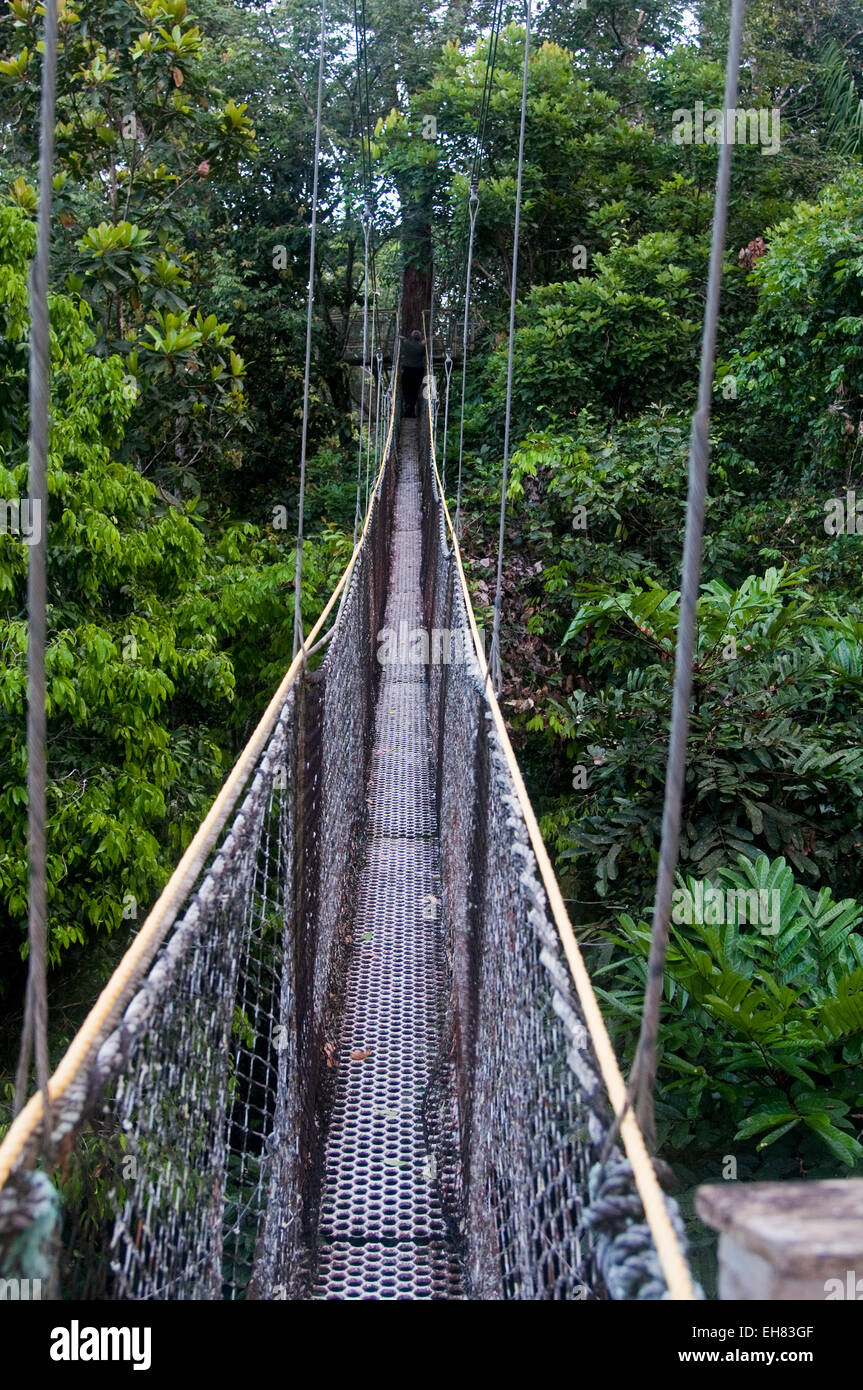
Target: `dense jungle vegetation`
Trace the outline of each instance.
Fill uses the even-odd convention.
[[[49,859],[54,1047],[59,1051],[189,839],[290,657],[319,7],[301,0],[264,7],[216,0],[62,0],[51,305],[54,427],[50,465]],[[701,909],[673,929],[659,1079],[660,1148],[685,1182],[720,1177],[732,1158],[739,1177],[847,1174],[863,1160],[863,748],[859,734],[863,659],[863,475],[863,5],[854,0],[751,0],[738,102],[780,120],[779,145],[736,148],[712,429],[712,466],[680,871],[694,903],[707,886],[772,888],[781,904],[772,935]],[[635,1046],[660,826],[684,517],[686,458],[703,310],[717,148],[675,140],[675,111],[721,106],[727,7],[718,0],[550,0],[539,8],[530,66],[513,406],[514,447],[504,581],[503,707],[624,1065]],[[486,62],[489,0],[367,0],[375,249],[384,318],[405,272],[405,311],[436,294],[440,353],[459,338],[470,160]],[[336,0],[326,69],[303,617],[317,612],[351,552],[359,375],[350,363],[362,301],[362,135],[351,7]],[[515,7],[499,42],[479,200],[467,400],[463,547],[478,615],[490,624],[501,456],[523,34]],[[34,250],[39,79],[38,0],[8,0],[0,25],[0,494],[26,495],[28,264]],[[0,537],[0,985],[6,1075],[20,1018],[26,907],[25,544],[6,533]]]

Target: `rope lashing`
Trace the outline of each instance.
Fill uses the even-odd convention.
[[[661,838],[645,997],[638,1043],[629,1086],[630,1098],[635,1097],[637,1118],[650,1153],[656,1149],[654,1097],[657,1041],[674,878],[678,861],[695,644],[695,625],[700,576],[709,461],[709,422],[729,194],[732,145],[726,139],[720,146],[715,195],[705,317],[702,341],[698,398],[690,436],[687,507],[669,744]],[[726,112],[736,107],[745,0],[733,0],[726,69],[724,105]]]
[[[313,314],[319,167],[321,138],[323,78],[326,31],[326,0],[321,0],[319,57],[315,133],[315,145],[310,236],[309,265],[302,422],[295,585],[293,648],[294,658],[303,643],[301,602],[302,594],[302,569],[305,479],[309,412],[311,352]]]
[[[458,479],[455,524],[456,535],[460,537],[463,459],[465,402],[466,388],[466,375],[470,297],[475,227],[479,204],[477,184],[471,183],[468,203],[469,221],[469,235],[466,268],[466,277],[462,350],[461,406],[459,434]]]
[[[29,958],[22,1037],[15,1085],[14,1110],[17,1115],[26,1103],[31,1054],[35,1055],[37,1083],[43,1098],[43,1130],[46,1149],[51,1131],[47,1029],[46,741],[45,667],[47,635],[47,474],[50,404],[50,325],[48,304],[52,182],[58,29],[57,0],[46,0],[41,85],[37,243],[30,279],[29,447],[29,485],[32,517],[38,536],[29,548],[28,575],[28,617],[27,750],[29,890],[28,913]]]
[[[363,338],[360,411],[358,441],[357,483],[353,541],[354,547],[356,544],[361,514],[362,498],[362,475],[363,427],[365,408],[365,393],[368,347],[368,302],[369,272],[369,242],[371,222],[369,205],[366,201],[365,213],[362,223],[364,246],[364,286],[363,309]]]
[[[45,1172],[38,1169],[34,1171],[20,1170],[14,1173],[0,1191],[0,1273],[5,1281],[25,1280],[39,1285],[39,1292],[32,1292],[32,1298],[52,1297],[52,1287],[62,1215],[60,1195]]]
[[[447,444],[450,387],[453,363],[451,355],[448,349],[444,361],[445,386],[444,423],[442,453],[442,479],[443,489],[445,495],[446,478]]]
[[[632,1164],[622,1155],[615,1151],[607,1163],[593,1165],[588,1176],[588,1203],[583,1212],[583,1225],[594,1234],[596,1261],[610,1295],[617,1300],[668,1298],[665,1275],[649,1230],[642,1218],[642,1199],[633,1189]],[[685,1226],[677,1204],[666,1199],[666,1210],[681,1250],[686,1248]],[[693,1291],[696,1300],[704,1297],[702,1287],[695,1285]]]
[[[525,39],[519,139],[510,301],[504,444],[501,478],[501,491],[496,589],[489,666],[495,694],[500,695],[502,679],[500,656],[500,625],[502,594],[502,576],[509,458],[515,321],[520,224],[528,82],[529,72],[531,3],[527,0],[525,20]]]

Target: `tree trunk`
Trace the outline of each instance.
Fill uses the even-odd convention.
[[[401,241],[403,272],[402,293],[402,333],[406,334],[416,329],[423,331],[423,314],[430,311],[433,279],[433,261],[431,219],[431,199],[417,199],[416,191],[412,190],[410,195],[402,195],[403,217],[401,231]]]

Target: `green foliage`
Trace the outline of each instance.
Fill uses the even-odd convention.
[[[113,930],[134,914],[129,905],[148,900],[165,875],[165,847],[178,848],[188,837],[221,764],[221,750],[207,731],[165,719],[172,703],[184,698],[201,710],[232,698],[234,681],[230,664],[195,612],[205,553],[203,538],[184,510],[155,511],[156,488],[132,469],[113,460],[103,439],[117,439],[135,401],[119,359],[94,357],[87,306],[68,295],[52,299],[53,428],[49,469],[51,611],[47,660],[47,702],[51,748],[49,891],[52,959],[95,928]],[[6,927],[23,922],[26,895],[24,722],[26,629],[22,614],[27,552],[17,536],[3,535],[0,576],[6,618],[0,689],[4,717],[0,761],[4,767],[0,875]],[[32,231],[17,208],[0,208],[1,273],[14,314],[7,318],[4,347],[24,368],[16,349],[24,335],[26,255],[32,245]],[[26,492],[23,401],[13,389],[0,416],[0,494],[13,498]]]
[[[254,152],[254,132],[240,104],[213,85],[213,62],[200,27],[189,14],[185,0],[86,0],[61,9],[57,86],[54,269],[56,279],[91,304],[95,349],[102,355],[121,354],[143,400],[126,424],[122,456],[180,494],[200,492],[196,461],[206,456],[209,475],[232,463],[230,437],[246,424],[242,361],[227,363],[206,334],[198,341],[186,324],[193,316],[194,260],[184,245],[182,203],[192,184],[204,182],[211,173],[233,171]],[[30,64],[21,73],[7,73],[5,162],[11,175],[34,166],[39,94],[38,70]],[[37,6],[24,3],[11,5],[9,29],[35,46],[41,21]],[[164,315],[175,315],[185,336],[182,356],[164,326]],[[18,202],[29,196],[17,176]]]
[[[863,784],[863,755],[854,734],[858,693],[859,625],[851,616],[814,615],[803,573],[771,569],[762,576],[750,576],[734,590],[716,578],[704,584],[697,608],[698,631],[680,856],[704,877],[734,853],[783,852],[799,872],[813,879],[832,874],[863,842],[859,800]],[[552,736],[566,738],[569,758],[588,769],[587,791],[556,813],[548,827],[563,863],[592,862],[599,896],[623,893],[631,902],[648,895],[661,824],[678,595],[655,582],[632,581],[624,591],[583,585],[580,605],[563,639],[581,651],[590,680],[565,701],[551,701],[548,720]],[[851,882],[860,882],[857,869],[849,869]]]
[[[93,354],[92,310],[79,297],[59,294],[51,298],[53,395],[49,487],[49,641],[47,660],[50,955],[55,964],[70,947],[137,921],[191,837],[225,768],[231,705],[243,720],[268,697],[289,661],[293,550],[282,551],[276,533],[248,525],[223,527],[214,539],[203,533],[198,499],[166,505],[152,482],[113,456],[108,441],[119,442],[138,396],[119,357]],[[0,609],[4,622],[0,661],[0,846],[0,905],[4,959],[22,943],[26,913],[25,658],[26,545],[15,534],[0,535]],[[0,352],[9,389],[0,408],[0,496],[13,498],[26,494],[26,405],[24,383],[27,312],[26,269],[33,246],[33,224],[19,206],[0,207],[0,276],[6,308]],[[346,557],[339,534],[306,550],[307,604],[315,612]],[[217,341],[225,325],[198,317],[188,332]]]
[[[690,353],[698,335],[696,292],[689,269],[678,260],[679,238],[676,231],[649,233],[631,246],[620,246],[595,256],[595,273],[566,282],[533,289],[523,304],[516,333],[513,399],[521,421],[533,420],[543,410],[560,416],[573,415],[583,406],[601,407],[626,416],[657,402],[660,378],[664,399],[686,398],[691,385]],[[490,359],[487,380],[488,417],[494,421],[505,393],[506,353],[503,347]]]
[[[841,180],[825,189],[816,203],[802,204],[772,231],[768,253],[758,261],[750,277],[759,294],[752,318],[727,366],[746,402],[740,437],[744,449],[765,451],[779,478],[800,479],[811,485],[837,488],[858,454],[863,413],[860,373],[863,362],[863,316],[860,299],[863,276],[863,234],[860,229],[863,206],[863,174],[853,168]],[[768,439],[759,439],[769,425]]]
[[[660,1121],[671,1148],[684,1151],[707,1126],[713,1146],[727,1150],[754,1139],[757,1154],[780,1143],[780,1162],[803,1158],[817,1162],[817,1144],[844,1167],[857,1167],[863,1158],[863,1124],[856,1081],[863,1052],[863,910],[854,900],[835,901],[828,887],[816,894],[798,883],[783,859],[738,857],[737,868],[721,867],[709,880],[681,879],[668,957],[659,1070]],[[650,939],[650,927],[622,913],[619,930],[606,933],[615,948],[614,958],[601,972],[601,994],[627,1056],[632,1057]],[[754,921],[747,904],[760,893],[770,912]],[[815,1158],[805,1136],[817,1140]],[[703,908],[712,898],[714,911]]]
[[[630,421],[616,422],[609,413],[583,409],[565,425],[556,419],[545,428],[528,432],[513,455],[510,486],[511,514],[525,541],[544,550],[542,570],[543,612],[548,629],[560,641],[571,617],[572,586],[601,574],[610,585],[645,571],[672,576],[679,556],[683,511],[680,482],[685,468],[688,420],[667,409],[645,412]]]
[[[855,28],[818,3],[808,37],[790,6],[754,2],[746,32],[753,67],[743,74],[742,105],[783,105],[779,154],[737,150],[711,436],[712,454],[682,827],[681,868],[691,882],[740,886],[767,864],[814,886],[786,903],[778,938],[725,931],[701,920],[675,927],[663,1037],[662,1138],[694,1175],[747,1140],[746,1177],[827,1173],[861,1158],[859,1101],[848,1078],[859,1064],[862,985],[857,899],[863,897],[861,797],[863,774],[857,725],[863,659],[858,535],[827,533],[826,502],[860,486],[860,176],[854,165],[838,177],[829,139],[832,111],[801,95],[823,72],[814,52],[832,29],[846,56],[856,51]],[[652,899],[661,826],[677,620],[690,411],[694,396],[715,151],[686,146],[670,159],[666,140],[675,108],[720,104],[724,15],[705,3],[699,41],[626,60],[638,28],[603,36],[595,15],[565,21],[593,33],[591,50],[573,55],[577,72],[609,63],[587,98],[625,93],[655,140],[623,194],[579,217],[572,241],[585,243],[588,263],[565,277],[532,251],[517,314],[510,495],[504,580],[504,697],[574,919],[582,924],[590,961],[606,961],[621,1044],[630,1059],[643,990],[646,928],[633,926]],[[493,553],[507,345],[490,321],[469,392],[466,530],[475,554]],[[592,934],[623,912],[612,959]],[[553,198],[541,191],[528,212],[540,227],[556,215]],[[572,168],[588,167],[591,154],[570,149]],[[477,603],[491,600],[475,564]]]
[[[825,103],[831,112],[830,131],[842,153],[846,155],[863,151],[863,100],[858,95],[853,72],[848,55],[834,39],[829,42],[824,53],[824,71],[822,79]]]
[[[50,528],[51,897],[54,959],[95,958],[103,933],[120,927],[130,900],[150,901],[187,839],[241,735],[290,660],[294,521],[300,433],[317,54],[317,8],[307,0],[267,8],[204,0],[66,0],[61,4],[52,301],[54,385]],[[682,868],[693,883],[770,871],[782,878],[783,926],[776,940],[699,921],[676,929],[665,1074],[669,1142],[702,1156],[733,1130],[785,1163],[858,1158],[843,1066],[859,1057],[860,967],[855,899],[863,896],[859,708],[863,661],[859,536],[824,534],[824,501],[858,487],[861,428],[861,182],[855,154],[863,10],[858,0],[749,0],[740,104],[782,109],[782,145],[773,155],[741,146],[734,160],[684,820]],[[505,702],[576,919],[594,926],[627,909],[628,959],[614,964],[619,1015],[634,1014],[644,946],[639,918],[652,896],[664,784],[689,433],[709,242],[716,149],[672,141],[674,110],[721,102],[727,10],[724,0],[645,0],[581,9],[550,0],[530,60],[504,600]],[[362,156],[374,159],[377,264],[383,279],[436,262],[436,313],[443,338],[458,339],[469,164],[486,61],[489,9],[389,0],[370,17],[369,64],[374,139],[364,152],[357,125],[351,7],[335,6],[325,78],[304,570],[304,620],[309,625],[350,551],[356,446],[349,353],[362,299]],[[466,421],[464,540],[478,609],[487,613],[496,534],[523,31],[513,24],[503,30],[490,98],[478,220]],[[24,492],[28,310],[24,277],[33,242],[41,6],[11,0],[0,40],[0,185],[13,206],[0,209],[0,492]],[[5,982],[23,940],[24,545],[0,536],[0,765],[0,878]],[[710,1031],[730,1040],[725,1059],[710,1051]],[[587,786],[573,785],[573,763],[585,765]]]

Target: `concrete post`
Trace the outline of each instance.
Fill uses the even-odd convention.
[[[773,1183],[731,1183],[699,1187],[695,1200],[695,1212],[705,1223],[720,1232],[718,1293],[721,1300],[795,1300],[818,1301],[848,1299],[863,1302],[863,1178],[825,1181]]]

